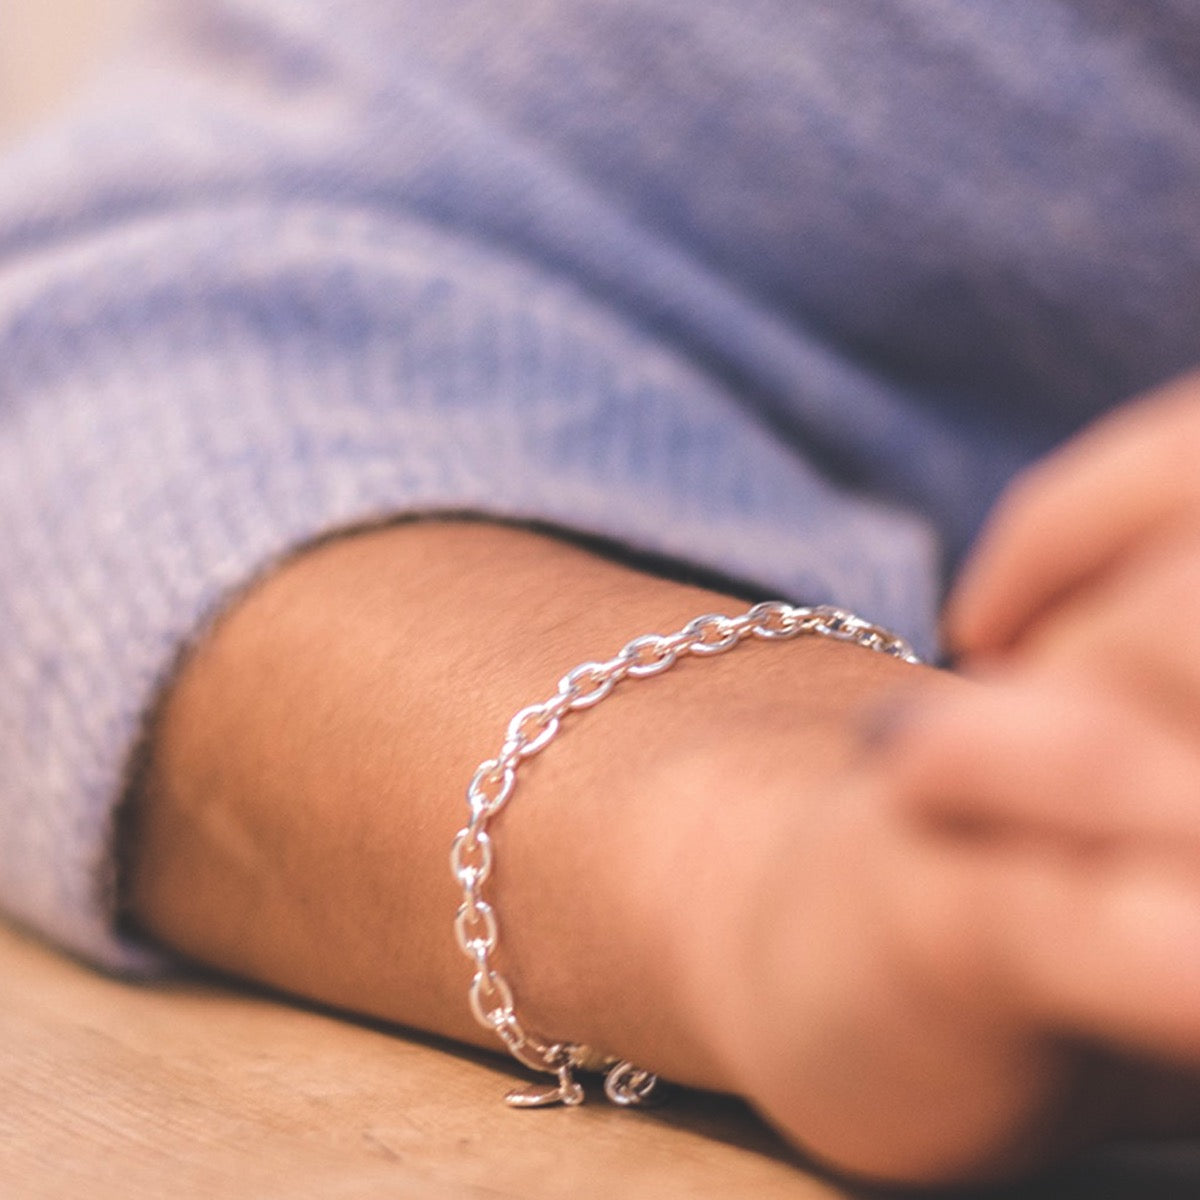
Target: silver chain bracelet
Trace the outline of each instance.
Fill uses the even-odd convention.
[[[849,642],[914,664],[921,661],[903,638],[835,606],[797,607],[769,600],[736,617],[713,614],[700,615],[673,635],[643,635],[632,640],[609,660],[585,662],[563,676],[549,700],[523,708],[510,720],[500,752],[479,765],[467,789],[470,820],[456,835],[450,857],[454,877],[463,891],[455,922],[457,944],[476,969],[468,995],[475,1020],[502,1040],[514,1058],[533,1070],[554,1076],[556,1083],[513,1088],[505,1099],[513,1107],[538,1107],[560,1103],[571,1106],[584,1102],[584,1090],[575,1075],[584,1071],[605,1071],[605,1095],[618,1106],[641,1105],[652,1101],[660,1083],[655,1074],[576,1042],[547,1040],[525,1028],[517,1016],[512,985],[492,963],[500,935],[495,910],[480,894],[495,862],[489,825],[512,797],[520,763],[543,750],[556,737],[566,714],[599,704],[625,678],[648,678],[670,669],[682,655],[711,656],[731,650],[748,636],[771,640],[813,635]]]

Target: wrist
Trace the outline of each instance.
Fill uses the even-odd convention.
[[[727,1058],[721,1062],[707,1001],[735,990],[743,972],[736,964],[757,941],[757,926],[747,918],[762,893],[761,867],[774,857],[780,836],[819,797],[827,800],[830,782],[856,750],[848,717],[866,677],[876,688],[892,669],[911,670],[894,662],[868,665],[862,649],[801,637],[785,649],[749,638],[721,660],[684,657],[663,678],[621,685],[622,705],[611,699],[581,722],[572,747],[566,738],[520,768],[545,795],[568,796],[571,819],[592,828],[584,849],[565,840],[557,857],[571,865],[570,875],[587,880],[584,902],[593,907],[568,955],[559,956],[537,909],[522,911],[520,894],[502,900],[506,925],[516,913],[508,958],[532,995],[518,1006],[557,1042],[560,1031],[687,1082],[730,1089],[739,1075]],[[523,862],[520,833],[512,846],[500,846],[500,860],[519,864],[518,878],[546,877],[546,863]],[[535,821],[542,835],[555,810],[537,813],[537,794],[524,797],[523,814],[513,822]],[[597,932],[601,941],[589,948],[587,938]],[[574,971],[558,971],[574,956]]]

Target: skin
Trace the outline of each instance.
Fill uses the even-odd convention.
[[[742,1093],[813,1156],[849,1173],[892,1182],[946,1182],[1011,1175],[1114,1132],[1188,1129],[1200,1053],[1200,737],[1200,652],[1142,632],[1130,613],[1161,612],[1200,572],[1195,484],[1159,484],[1158,454],[1178,463],[1179,425],[1200,445],[1195,383],[1100,427],[1021,484],[1001,507],[947,613],[964,676],[921,669],[822,639],[751,645],[622,687],[523,767],[514,799],[495,824],[497,869],[486,890],[501,916],[501,961],[529,1026],[598,1045],[680,1081]],[[470,970],[449,933],[458,898],[446,851],[465,815],[464,784],[520,706],[548,696],[565,668],[612,653],[637,632],[676,630],[699,612],[744,610],[738,599],[642,574],[541,535],[478,523],[426,522],[350,535],[306,551],[242,598],[188,659],[164,706],[147,787],[133,812],[126,881],[130,910],[143,929],[186,955],[297,994],[481,1045],[493,1044],[466,1011]]]
[[[1129,1011],[1131,1047],[1169,1045],[1192,1062],[1189,965],[1200,929],[1200,854],[1200,656],[1186,633],[1200,584],[1200,379],[1191,376],[1112,416],[1029,473],[1000,505],[947,609],[947,628],[965,669],[986,683],[950,707],[931,700],[913,711],[890,749],[887,771],[898,798],[918,816],[965,825],[1005,843],[1011,853],[1075,855],[1086,862],[1100,908],[1087,918],[1110,921],[1126,938],[1121,953],[1051,984],[1057,994],[1091,994],[1092,1020],[1101,1025],[1116,1010]],[[1138,979],[1118,978],[1140,965]]]

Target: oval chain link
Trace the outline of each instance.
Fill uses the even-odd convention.
[[[915,664],[921,661],[904,638],[835,606],[796,607],[778,600],[758,604],[736,618],[714,613],[699,616],[671,635],[646,634],[630,640],[611,660],[583,662],[561,677],[554,694],[542,703],[525,706],[510,721],[499,753],[479,764],[466,791],[471,820],[455,836],[450,857],[452,872],[463,893],[454,924],[457,945],[475,967],[468,1002],[477,1021],[500,1038],[514,1058],[527,1067],[558,1078],[558,1086],[518,1089],[508,1095],[510,1105],[533,1108],[548,1103],[579,1104],[584,1097],[575,1073],[598,1066],[606,1071],[605,1092],[613,1103],[625,1106],[651,1103],[658,1088],[658,1076],[627,1061],[599,1055],[590,1047],[574,1043],[548,1042],[525,1029],[517,1017],[512,986],[492,962],[499,940],[499,923],[494,909],[479,893],[492,871],[495,851],[487,828],[512,797],[520,762],[544,750],[561,732],[566,715],[599,704],[624,678],[645,679],[665,672],[687,655],[706,657],[728,652],[749,636],[778,641],[809,634],[844,641]]]

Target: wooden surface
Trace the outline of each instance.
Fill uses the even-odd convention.
[[[243,1197],[523,1197],[755,1197],[764,1200],[832,1200],[845,1194],[803,1173],[787,1150],[737,1103],[689,1094],[649,1116],[614,1109],[601,1101],[579,1109],[518,1112],[504,1108],[500,1097],[511,1075],[503,1058],[462,1053],[251,993],[197,981],[149,986],[122,983],[96,974],[0,926],[0,1197],[108,1200]]]
[[[648,1114],[620,1111],[600,1101],[575,1110],[511,1111],[499,1099],[511,1075],[507,1062],[296,1006],[246,989],[197,980],[138,986],[101,976],[0,925],[0,1195],[7,1200],[218,1200],[235,1197],[341,1200],[382,1197],[600,1200],[752,1197],[756,1200],[844,1200],[858,1194],[816,1177],[740,1104],[724,1098],[678,1092],[668,1106]],[[1139,1163],[1110,1157],[1004,1195],[1009,1200],[1194,1200],[1200,1196],[1200,1154],[1188,1148]]]

